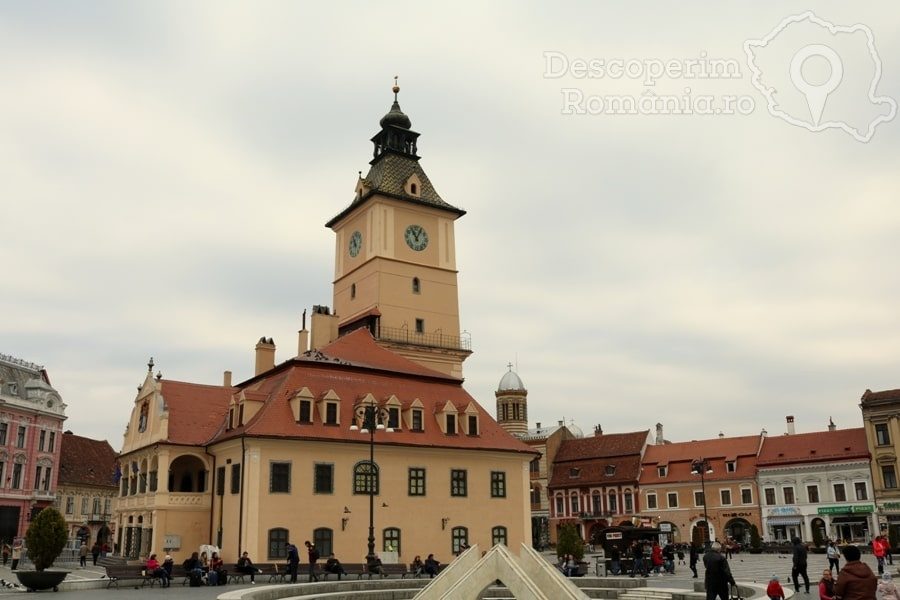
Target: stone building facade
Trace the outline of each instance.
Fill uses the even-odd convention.
[[[91,545],[95,542],[109,545],[110,551],[114,550],[115,525],[112,521],[113,503],[117,495],[116,474],[117,455],[106,440],[96,440],[76,435],[67,430],[61,438],[60,470],[58,482],[56,507],[65,518],[71,538],[85,540]]]

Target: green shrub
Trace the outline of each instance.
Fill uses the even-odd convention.
[[[559,530],[556,552],[561,557],[571,553],[579,561],[583,558],[584,552],[584,543],[580,536],[576,527],[571,524],[565,524]]]
[[[761,539],[758,528],[755,524],[751,524],[750,529],[750,542],[751,548],[757,549],[761,548]]]
[[[25,537],[28,556],[34,564],[37,571],[42,571],[51,566],[64,547],[67,541],[67,530],[66,523],[62,515],[53,508],[45,508],[38,513],[36,517],[32,520]]]

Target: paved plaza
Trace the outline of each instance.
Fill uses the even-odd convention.
[[[134,586],[123,583],[121,587],[108,590],[104,588],[62,591],[57,595],[74,600],[94,600],[105,596],[112,600],[118,598],[128,598],[153,600],[168,598],[188,598],[192,600],[211,600],[228,591],[254,587],[248,584],[193,588],[179,585],[178,581],[171,587],[166,589]],[[785,588],[790,583],[791,555],[765,554],[758,555],[737,554],[729,561],[735,578],[743,582],[767,583],[772,574],[777,574]],[[703,575],[702,563],[698,568],[699,580],[694,580],[687,565],[676,564],[676,573],[671,575],[652,576],[646,579],[649,587],[692,589],[694,581],[702,581]],[[808,571],[813,589],[811,597],[816,597],[815,587],[823,569],[828,567],[825,555],[810,554]],[[85,569],[72,568],[67,581],[76,581],[80,579],[97,579],[104,575],[103,568],[89,566]],[[0,566],[0,579],[17,582],[15,576],[8,567]],[[863,560],[876,571],[876,563],[872,554],[863,555]],[[16,595],[23,592],[0,588],[0,596]],[[900,568],[900,556],[894,566],[889,567],[892,573],[897,573]],[[264,577],[255,587],[267,584]],[[593,560],[588,574],[593,575]],[[800,599],[805,596],[801,590]]]

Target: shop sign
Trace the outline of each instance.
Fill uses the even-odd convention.
[[[889,510],[900,510],[900,502],[884,502],[883,504],[883,508]]]
[[[622,532],[608,532],[604,534],[606,538],[606,539],[611,540],[618,539],[622,539],[623,535]]]
[[[670,523],[660,523],[659,528],[661,532],[665,532],[668,533],[672,531],[672,524]]]
[[[735,512],[731,513],[722,513],[721,516],[726,518],[743,517],[751,517],[753,513],[745,512]],[[776,510],[775,508],[771,510]]]
[[[854,513],[859,514],[861,513],[866,514],[874,512],[874,505],[846,505],[844,506],[838,506],[820,507],[816,510],[818,514],[839,514]]]
[[[801,515],[800,509],[796,507],[778,507],[769,509],[769,516],[797,516]]]

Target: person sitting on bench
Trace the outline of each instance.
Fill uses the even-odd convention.
[[[438,573],[440,569],[440,562],[435,558],[433,554],[429,554],[425,561],[424,566],[424,570],[429,576],[431,578],[435,577]]]
[[[367,570],[370,575],[375,574],[385,577],[386,575],[384,572],[381,559],[376,554],[372,557],[367,557]]]
[[[146,564],[146,570],[147,574],[160,579],[161,583],[161,587],[169,587],[169,577],[167,572],[162,567],[157,559],[157,554],[152,553]]]
[[[330,553],[324,567],[324,572],[329,573],[335,574],[338,576],[338,580],[340,580],[342,576],[347,574],[344,569],[340,562],[333,553]]]
[[[255,574],[261,571],[254,566],[249,556],[248,552],[244,551],[236,565],[237,571],[250,576],[251,584],[255,584]]]

